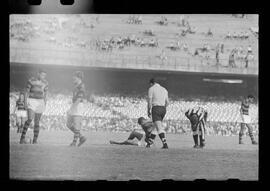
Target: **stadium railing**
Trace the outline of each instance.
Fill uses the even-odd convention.
[[[142,69],[182,71],[203,72],[228,73],[241,74],[249,74],[258,75],[258,65],[256,60],[247,68],[244,67],[244,63],[236,62],[237,67],[228,67],[228,59],[220,59],[220,64],[216,65],[216,60],[212,58],[206,60],[202,58],[182,57],[172,56],[168,56],[168,59],[162,60],[155,56],[137,55],[127,55],[116,53],[102,53],[97,51],[81,50],[77,49],[73,50],[64,50],[52,49],[54,50],[44,49],[22,48],[10,47],[10,62],[25,63],[43,64],[72,65],[76,65],[98,67],[124,68],[133,69]]]

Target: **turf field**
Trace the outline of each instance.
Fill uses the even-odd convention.
[[[206,148],[202,149],[192,149],[193,143],[192,136],[173,134],[167,134],[167,140],[170,150],[164,150],[160,149],[161,143],[159,139],[156,140],[156,145],[152,148],[148,148],[132,146],[110,145],[108,140],[123,141],[130,133],[95,132],[82,132],[88,139],[86,143],[80,147],[68,147],[73,137],[72,133],[68,131],[40,131],[39,145],[22,145],[18,144],[19,136],[15,130],[10,130],[10,161],[9,168],[11,179],[30,180],[128,180],[132,179],[147,180],[160,180],[164,179],[183,180],[191,180],[203,178],[209,180],[222,180],[232,178],[237,178],[241,180],[258,180],[258,146],[251,145],[249,137],[244,137],[245,145],[239,145],[237,136],[228,137],[222,136],[210,136],[206,137]],[[32,137],[32,130],[30,130],[27,135]]]

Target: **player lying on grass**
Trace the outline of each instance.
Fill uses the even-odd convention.
[[[191,109],[190,109],[186,112],[185,113],[186,117],[190,120],[193,133],[193,138],[195,143],[194,148],[203,148],[205,145],[205,128],[207,117],[208,114],[206,110],[201,107],[195,107]],[[200,141],[200,145],[199,143]]]
[[[135,130],[132,131],[127,139],[128,140],[126,140],[122,142],[110,141],[110,144],[127,145],[144,146],[143,142],[145,142],[145,146],[148,148],[152,146],[154,142],[154,140],[156,136],[153,132],[153,131],[155,128],[155,127],[152,121],[144,118],[145,117],[142,117],[138,118],[138,123],[142,128],[144,132],[144,133],[139,132]],[[134,141],[135,138],[139,141],[137,142]]]

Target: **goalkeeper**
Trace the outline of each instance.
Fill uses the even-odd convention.
[[[132,131],[127,139],[128,140],[126,140],[122,142],[110,141],[110,144],[126,145],[143,146],[145,145],[148,148],[152,146],[153,145],[156,134],[153,133],[153,131],[155,128],[155,127],[152,121],[144,118],[145,117],[142,117],[138,118],[138,124],[142,127],[143,131],[142,133],[135,130]],[[138,141],[136,142],[134,141],[135,137]],[[144,143],[146,144],[143,144]]]
[[[193,138],[195,143],[194,148],[203,148],[205,145],[205,128],[207,117],[208,114],[206,110],[201,107],[195,107],[185,112],[185,116],[189,119],[191,123],[191,127],[193,132]]]

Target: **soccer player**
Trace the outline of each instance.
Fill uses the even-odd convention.
[[[27,117],[27,113],[25,103],[25,96],[23,92],[20,92],[20,94],[18,100],[16,101],[16,105],[14,109],[14,114],[16,115],[16,119],[17,133],[22,133],[24,123],[25,123]]]
[[[27,110],[28,118],[24,125],[20,140],[20,144],[26,144],[25,137],[27,130],[31,123],[34,118],[34,131],[33,144],[37,144],[37,141],[39,133],[39,122],[43,112],[45,111],[46,100],[48,88],[48,83],[46,79],[46,75],[47,75],[45,71],[40,70],[37,75],[37,77],[33,77],[29,79],[27,85],[26,94]]]
[[[242,138],[244,134],[245,126],[247,126],[249,135],[251,139],[252,144],[256,145],[259,144],[255,141],[252,130],[252,126],[250,125],[251,121],[251,119],[249,115],[249,107],[250,105],[254,100],[255,99],[253,95],[249,95],[243,99],[240,110],[241,117],[242,119],[241,124],[241,128],[239,134],[239,144],[244,144]]]
[[[203,148],[205,145],[205,127],[207,119],[207,115],[208,115],[207,111],[201,107],[195,107],[185,112],[185,116],[190,120],[191,124],[191,128],[193,132],[193,137],[195,145],[192,147],[197,148]]]
[[[141,146],[144,144],[141,142],[145,141],[147,149],[153,145],[156,135],[152,132],[155,128],[155,127],[152,121],[144,118],[145,117],[141,117],[139,118],[138,119],[138,123],[142,128],[145,134],[139,132],[135,130],[132,131],[127,139],[128,140],[126,140],[122,142],[110,141],[110,144],[126,145],[130,145]],[[134,141],[135,137],[138,141],[136,144]]]
[[[165,118],[166,113],[166,109],[169,104],[168,93],[166,89],[156,82],[154,78],[153,78],[148,82],[150,82],[150,86],[151,86],[148,91],[148,107],[147,105],[148,111],[148,117],[152,118],[152,120],[156,128],[163,145],[162,149],[168,149],[168,146],[166,141],[164,127],[163,129],[162,123],[164,116]]]
[[[69,146],[76,146],[78,140],[79,138],[79,142],[77,146],[81,146],[86,140],[86,138],[85,137],[81,135],[80,131],[83,113],[84,111],[84,105],[86,101],[85,94],[85,87],[83,81],[83,72],[80,71],[76,71],[73,77],[74,87],[75,85],[73,92],[72,104],[70,109],[67,114],[67,127],[74,133],[74,137],[72,142]]]

